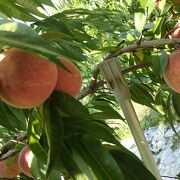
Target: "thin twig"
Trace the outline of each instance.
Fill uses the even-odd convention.
[[[9,150],[6,154],[2,154],[4,155],[0,158],[0,161],[2,161],[9,158],[10,157],[14,156],[18,153],[17,152],[13,150]]]
[[[167,176],[160,176],[163,177],[174,179],[180,179],[179,177],[175,177]]]
[[[27,133],[25,132],[20,133],[19,135],[12,139],[1,147],[0,150],[0,156],[4,154],[14,147],[16,144],[25,140],[27,136]]]
[[[101,80],[97,82],[92,86],[88,86],[81,91],[76,98],[78,100],[80,100],[87,96],[87,95],[91,94],[95,92],[106,83],[104,80]],[[150,67],[151,65],[151,63],[149,62],[144,62],[146,63],[142,63],[135,65],[131,66],[127,68],[122,69],[122,74],[125,74],[129,72],[133,72],[139,69],[145,68],[146,67]]]

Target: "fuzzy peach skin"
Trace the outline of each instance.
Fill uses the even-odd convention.
[[[19,155],[18,160],[19,167],[24,174],[30,177],[32,177],[31,168],[30,170],[32,160],[34,156],[32,152],[29,147],[29,145],[27,145],[20,151]]]
[[[44,102],[51,94],[56,84],[57,80],[57,70],[56,65],[48,61],[34,55],[30,53],[15,48],[11,48],[5,52],[0,55],[0,95],[2,100],[8,104],[18,108],[30,108],[38,106]]]
[[[171,34],[172,38],[180,38],[180,24],[178,24],[174,29],[174,30]]]
[[[170,53],[168,64],[164,72],[164,79],[168,86],[172,89],[178,93],[180,93],[180,50],[176,51],[171,54]]]
[[[18,155],[14,156],[16,157],[11,157],[13,158],[11,162],[11,159],[9,163],[8,160],[8,159],[1,161],[0,162],[0,178],[13,178],[17,176],[21,171],[18,165]],[[6,152],[5,156],[7,154]]]
[[[57,83],[55,89],[55,90],[65,92],[70,95],[72,96],[76,96],[80,91],[82,83],[81,73],[80,72],[76,66],[73,63],[66,59],[62,58],[60,59],[61,63],[71,72],[69,72],[61,67],[57,66],[58,74]]]

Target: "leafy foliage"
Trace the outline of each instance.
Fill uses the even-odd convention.
[[[107,54],[132,44],[140,44],[149,40],[159,39],[163,37],[169,38],[169,33],[177,22],[177,17],[179,12],[174,11],[170,2],[163,3],[162,11],[156,7],[156,3],[152,0],[90,1],[76,1],[66,0],[54,2],[50,0],[33,0],[29,1],[25,0],[0,0],[0,46],[3,51],[10,47],[16,47],[44,57],[48,60],[60,65],[58,58],[63,57],[68,58],[79,66],[82,72],[84,79],[84,87],[88,85],[91,78],[93,69]],[[126,149],[122,147],[114,135],[114,130],[107,125],[107,119],[125,121],[117,104],[114,97],[105,84],[91,95],[85,98],[81,102],[64,93],[54,92],[42,106],[36,108],[23,110],[11,107],[0,101],[0,125],[15,133],[23,131],[27,131],[28,135],[28,140],[31,149],[35,155],[31,169],[35,178],[44,179],[58,179],[61,175],[68,179],[88,179],[92,180],[96,179],[100,180],[113,179],[143,179],[155,179],[138,158]],[[146,48],[146,47],[126,53],[122,54],[118,57],[123,69],[131,68],[133,72],[127,71],[125,77],[131,92],[131,99],[140,104],[147,106],[156,111],[161,113],[173,128],[173,119],[180,116],[179,105],[180,98],[178,94],[172,91],[165,83],[163,79],[163,73],[168,62],[168,55],[176,48],[170,46],[162,46]],[[103,80],[100,75],[97,80]]]

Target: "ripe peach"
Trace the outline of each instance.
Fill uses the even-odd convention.
[[[170,88],[179,93],[180,93],[180,51],[176,51],[171,54],[170,53],[169,60],[168,64],[164,72],[164,78],[166,82],[169,86]]]
[[[8,161],[9,159],[4,160],[0,161],[0,178],[13,178],[17,176],[21,171],[18,165],[18,155],[14,156],[16,157],[11,157],[13,158],[11,162],[11,160],[9,161]],[[5,155],[6,155],[10,152],[8,151]]]
[[[32,160],[34,156],[34,155],[31,150],[30,151],[29,145],[27,145],[20,151],[19,155],[18,160],[19,167],[23,173],[30,177],[32,177],[31,168],[30,170]]]
[[[180,24],[178,24],[174,29],[172,33],[171,34],[172,38],[180,38]]]
[[[18,108],[31,108],[39,105],[45,101],[49,97],[53,90],[56,84],[57,78],[57,70],[56,65],[32,54],[15,48],[12,48],[3,53],[0,56],[0,93],[2,100],[8,104]]]
[[[162,4],[163,6],[162,0],[158,0],[156,1],[158,9],[161,10],[162,10]]]
[[[61,63],[71,72],[69,72],[61,67],[57,67],[58,71],[58,75],[57,82],[55,89],[56,90],[65,92],[72,96],[76,96],[80,91],[80,90],[82,83],[81,74],[77,67],[71,62],[68,60],[62,58],[60,59]]]

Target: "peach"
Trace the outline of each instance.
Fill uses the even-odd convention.
[[[28,52],[15,48],[11,48],[5,52],[0,55],[0,93],[2,100],[8,104],[18,108],[30,108],[38,106],[44,102],[51,94],[56,84],[57,78],[57,70],[56,65],[50,62],[32,54]]]
[[[180,24],[178,24],[174,29],[172,33],[171,34],[172,38],[180,38]]]
[[[164,77],[165,81],[171,89],[172,89],[178,93],[180,93],[180,51],[176,51],[171,54],[170,53],[168,64],[164,72]]]
[[[13,158],[12,161],[8,159],[0,161],[0,178],[13,178],[17,176],[21,171],[18,165],[18,155],[15,156],[11,158]],[[6,155],[11,151],[9,151],[4,155]],[[3,155],[2,157],[4,157]]]
[[[156,1],[158,9],[161,10],[162,10],[162,6],[163,4],[161,0],[158,0]]]
[[[55,90],[65,92],[72,96],[76,96],[80,91],[82,83],[81,74],[77,67],[70,61],[66,59],[62,58],[60,60],[61,62],[69,71],[66,70],[61,67],[58,66],[57,68],[58,72],[57,84],[56,85]]]
[[[20,151],[19,155],[18,160],[19,167],[24,174],[30,177],[32,177],[31,168],[30,170],[32,160],[34,156],[34,155],[31,150],[30,151],[29,145],[27,145]]]

